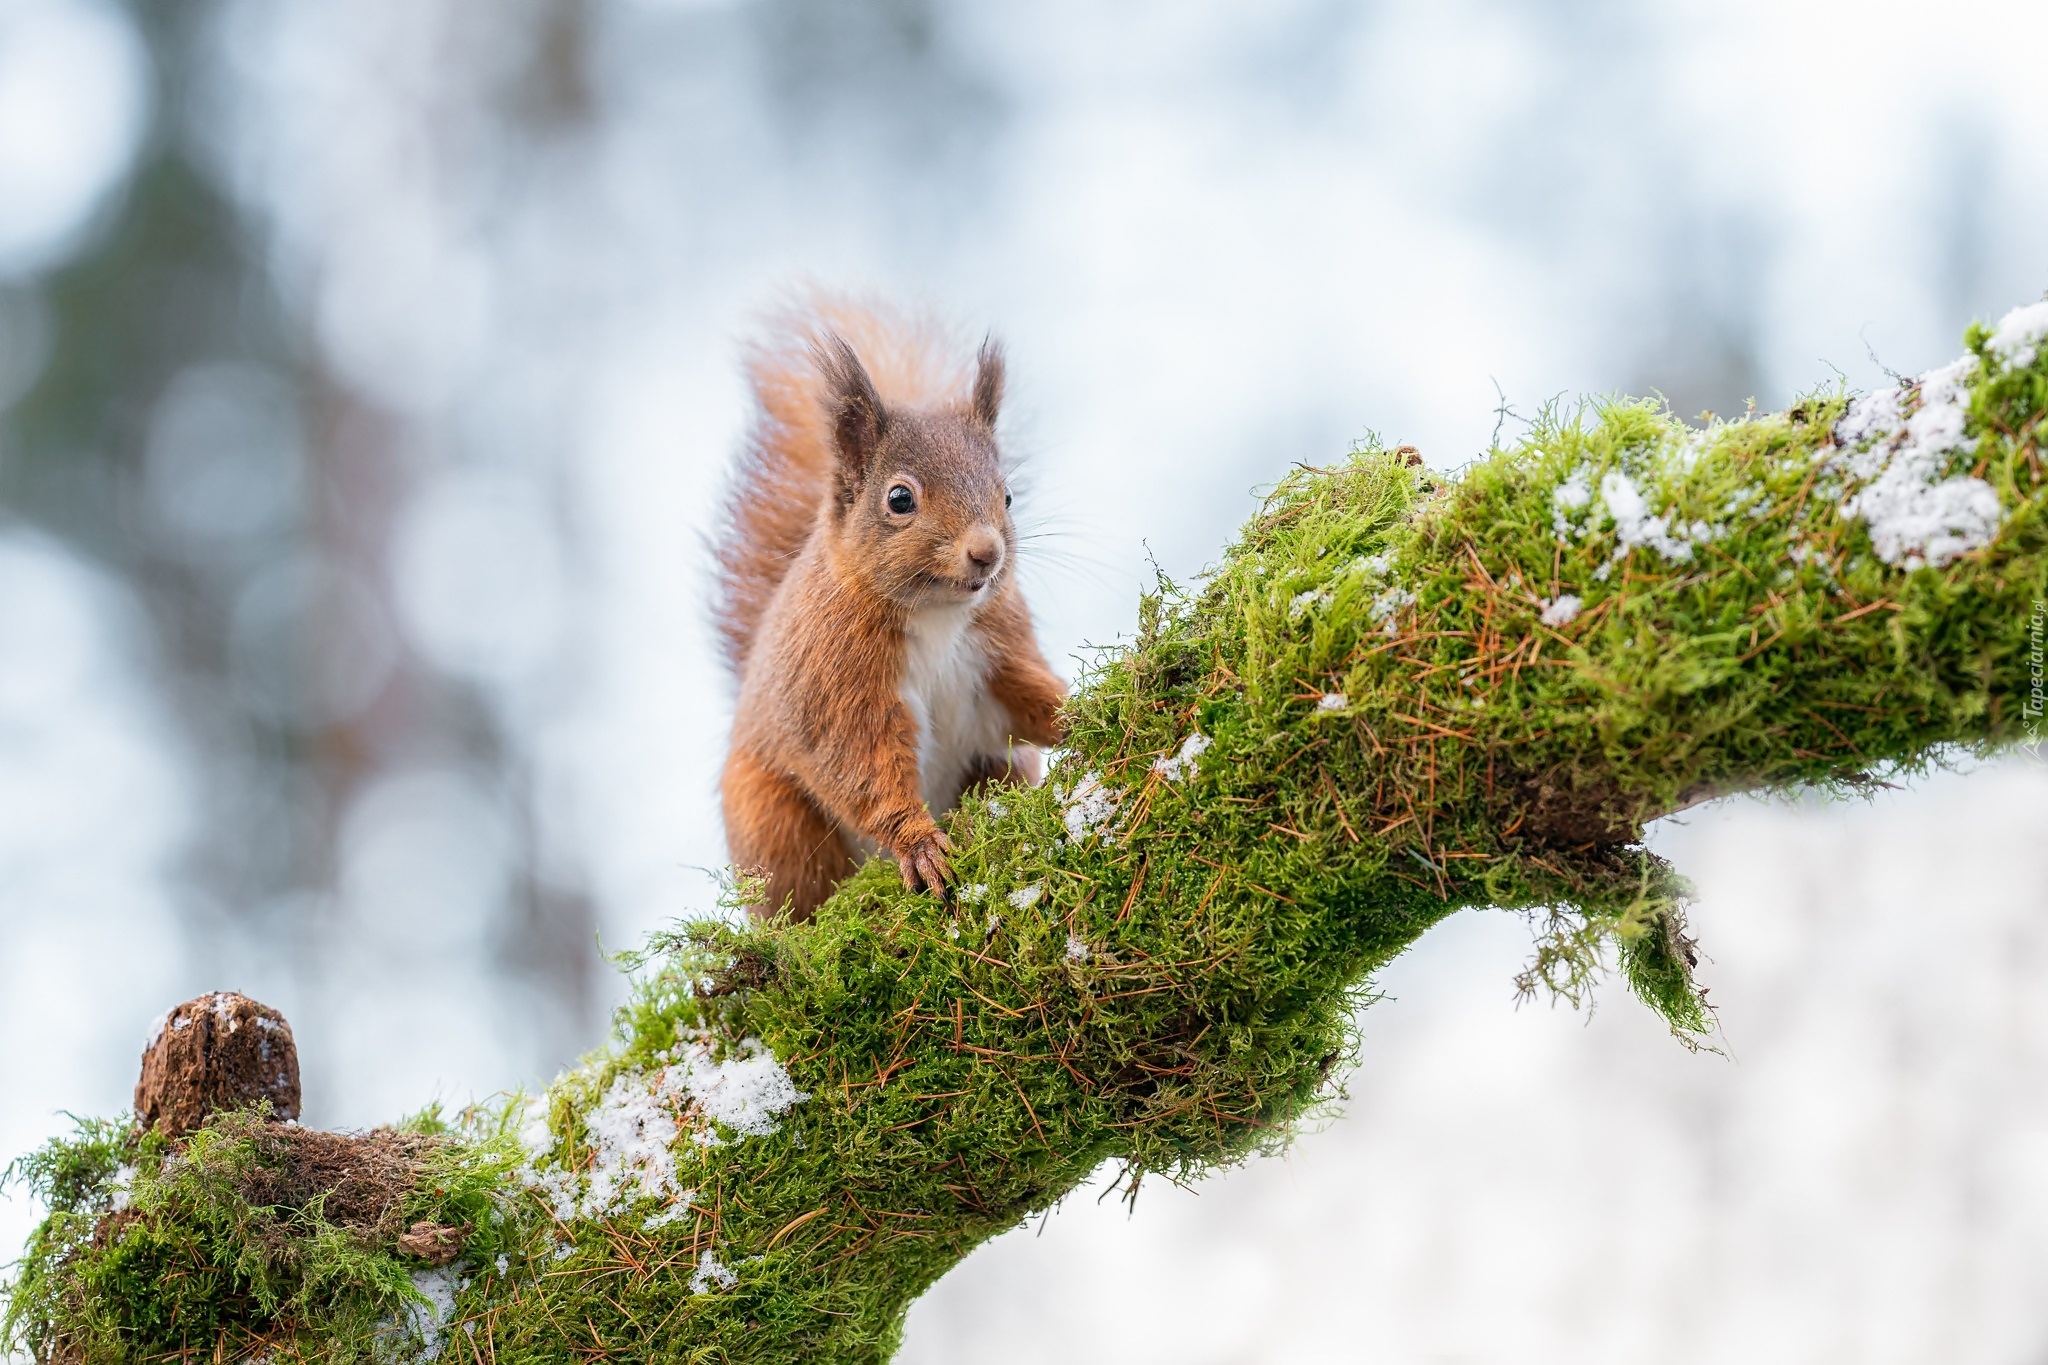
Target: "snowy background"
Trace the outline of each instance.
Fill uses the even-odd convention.
[[[1970,317],[1994,317],[2048,287],[2048,10],[2010,4],[1636,3],[993,3],[941,0],[0,0],[0,1073],[0,1160],[128,1099],[147,1021],[180,998],[233,986],[285,1011],[300,1038],[311,1122],[343,1127],[547,1077],[597,1041],[621,986],[597,952],[709,903],[726,690],[706,621],[705,535],[744,411],[733,356],[751,314],[800,275],[928,301],[1010,343],[1021,521],[1049,533],[1024,580],[1056,660],[1126,633],[1149,556],[1176,576],[1198,571],[1252,506],[1249,490],[1373,430],[1453,469],[1554,394],[1661,391],[1681,413],[1781,407],[1802,388],[1943,363]],[[1509,915],[1448,921],[1388,973],[1344,1114],[1283,1158],[1141,1200],[1136,1218],[1088,1193],[975,1256],[911,1314],[908,1361],[2048,1361],[2048,768],[2023,758],[1847,808],[1729,802],[1654,833],[1704,893],[1696,915],[1729,1055],[1688,1056],[1616,989],[1590,1018],[1511,1001],[1528,933]],[[0,1195],[0,1249],[18,1246],[36,1211]]]

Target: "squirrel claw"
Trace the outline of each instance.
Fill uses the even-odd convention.
[[[897,861],[906,886],[913,891],[930,891],[944,899],[953,874],[945,855],[952,847],[943,832],[934,830],[929,834],[910,841],[897,852]]]

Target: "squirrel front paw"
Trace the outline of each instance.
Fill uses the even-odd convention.
[[[913,891],[925,890],[944,895],[944,888],[953,880],[953,873],[945,854],[952,852],[952,845],[943,832],[934,824],[909,835],[895,847],[894,853],[906,886]]]

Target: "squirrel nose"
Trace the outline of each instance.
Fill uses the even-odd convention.
[[[985,528],[978,528],[967,537],[963,547],[968,560],[979,571],[985,574],[993,570],[1002,557],[1002,543],[993,532]]]

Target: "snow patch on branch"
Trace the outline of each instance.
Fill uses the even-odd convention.
[[[406,1324],[421,1343],[420,1359],[432,1362],[442,1353],[445,1328],[455,1313],[457,1296],[465,1284],[454,1267],[448,1267],[412,1272],[412,1285],[427,1302],[412,1302],[405,1305]]]
[[[2033,304],[2017,307],[2006,314],[1988,339],[1987,346],[2011,368],[2022,368],[2032,364],[2043,340],[2048,340],[2048,299]]]
[[[586,1170],[525,1168],[521,1178],[545,1197],[558,1221],[602,1218],[642,1201],[664,1204],[644,1225],[658,1228],[686,1216],[696,1193],[678,1180],[675,1152],[685,1134],[699,1146],[720,1145],[719,1126],[743,1138],[772,1135],[786,1111],[811,1097],[798,1089],[776,1057],[758,1038],[746,1038],[722,1061],[713,1061],[713,1039],[706,1032],[683,1030],[672,1062],[652,1075],[630,1072],[618,1075],[582,1121],[591,1151]],[[544,1131],[524,1139],[537,1161],[553,1150],[554,1142]]]
[[[1676,468],[1683,472],[1690,472],[1711,444],[1709,433],[1702,429],[1687,428],[1678,443],[1673,459]]]
[[[1668,515],[1651,515],[1646,499],[1627,474],[1616,471],[1604,475],[1601,481],[1601,499],[1614,523],[1618,546],[1615,558],[1623,558],[1639,544],[1654,549],[1670,563],[1689,563],[1693,556],[1693,544],[1687,529],[1670,527]],[[1704,523],[1695,523],[1695,531],[1704,529]],[[1711,530],[1699,538],[1711,538]]]
[[[132,1184],[137,1171],[135,1166],[123,1163],[103,1187],[109,1193],[109,1210],[118,1213],[130,1208]]]
[[[701,1254],[699,1262],[691,1278],[690,1287],[692,1295],[703,1295],[718,1291],[730,1290],[738,1284],[738,1274],[720,1261],[713,1251],[707,1249]]]
[[[1563,540],[1570,539],[1576,529],[1573,523],[1578,515],[1590,505],[1592,494],[1587,470],[1579,469],[1572,472],[1552,493],[1553,513],[1553,526],[1558,539]]]
[[[1195,772],[1200,757],[1212,743],[1211,738],[1196,731],[1185,738],[1175,754],[1169,757],[1163,755],[1152,763],[1152,770],[1170,782],[1179,780],[1183,775]]]
[[[1833,431],[1839,453],[1831,460],[1861,486],[1839,504],[1842,517],[1864,522],[1875,552],[1883,562],[1907,568],[1940,567],[1990,542],[2002,527],[2004,512],[1995,491],[1984,480],[1968,475],[1943,476],[1953,456],[1974,451],[1979,440],[1966,434],[1970,382],[1979,375],[1979,361],[1967,355],[1899,387],[1857,398]],[[2026,323],[2015,325],[2008,341],[2015,353],[2035,345]]]
[[[1382,632],[1390,637],[1397,634],[1397,618],[1400,611],[1414,604],[1417,600],[1416,594],[1397,585],[1384,590],[1370,603],[1369,614],[1374,621],[1381,624]]]
[[[768,1136],[779,1129],[779,1120],[793,1105],[809,1100],[809,1094],[799,1090],[772,1051],[756,1038],[743,1039],[736,1055],[716,1064],[711,1060],[712,1042],[709,1034],[695,1033],[684,1037],[686,1052],[679,1062],[684,1071],[683,1085],[703,1115],[744,1136]]]
[[[558,1219],[602,1217],[639,1200],[667,1201],[685,1194],[677,1182],[673,1147],[682,1131],[677,1088],[671,1084],[671,1073],[665,1071],[652,1080],[632,1072],[615,1078],[602,1099],[584,1117],[587,1137],[594,1151],[580,1194],[574,1172],[549,1173],[539,1184],[553,1200]],[[567,1179],[549,1180],[557,1174]]]
[[[1091,832],[1103,828],[1118,809],[1119,797],[1102,783],[1099,772],[1086,772],[1063,801],[1063,821],[1070,840],[1079,841]],[[1105,829],[1105,841],[1109,837]]]
[[[1847,467],[1851,473],[1867,477],[1883,465],[1881,455],[1856,450],[1869,441],[1885,442],[1896,438],[1904,429],[1903,391],[1893,387],[1863,395],[1852,401],[1844,415],[1837,423],[1833,433],[1836,444],[1848,453]]]
[[[527,1155],[528,1168],[548,1157],[558,1144],[550,1123],[550,1105],[545,1095],[525,1096],[521,1106],[516,1128],[518,1141]]]
[[[682,1192],[669,1207],[644,1219],[642,1223],[643,1229],[653,1231],[681,1221],[691,1214],[697,1191],[687,1190]]]
[[[1291,601],[1288,613],[1290,621],[1298,620],[1318,607],[1325,605],[1331,600],[1331,594],[1328,589],[1309,589],[1296,594]]]
[[[1553,529],[1561,542],[1583,539],[1612,526],[1616,543],[1610,559],[1595,570],[1594,577],[1603,580],[1639,546],[1655,551],[1669,563],[1691,563],[1696,545],[1712,541],[1722,534],[1721,529],[1703,519],[1680,524],[1673,509],[1654,512],[1649,498],[1628,473],[1616,469],[1601,475],[1596,494],[1589,471],[1577,468],[1552,491]],[[1690,433],[1679,445],[1678,460],[1682,469],[1695,460],[1706,439],[1701,433]]]

